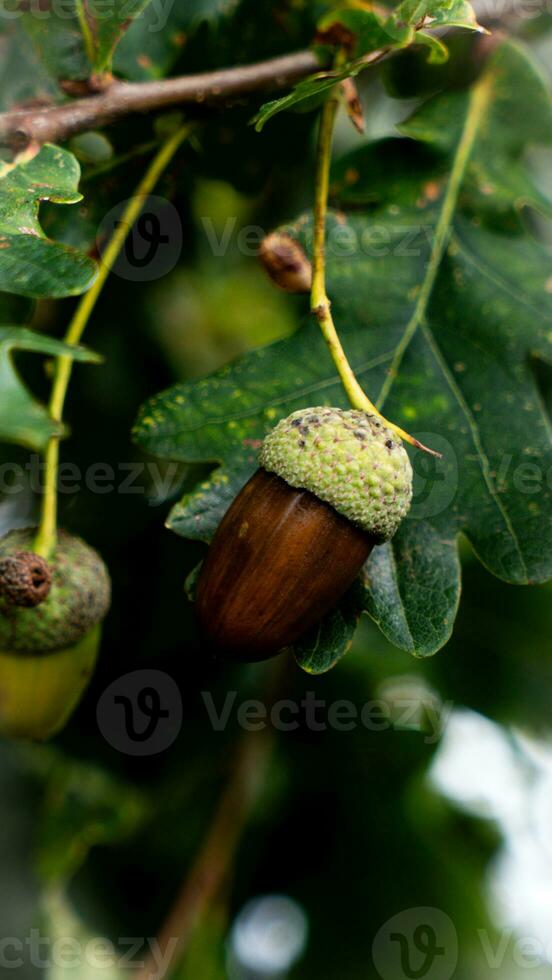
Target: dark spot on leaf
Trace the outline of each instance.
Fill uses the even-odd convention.
[[[315,36],[315,42],[319,44],[341,47],[351,54],[357,46],[357,35],[344,25],[338,21],[324,29],[318,30]]]

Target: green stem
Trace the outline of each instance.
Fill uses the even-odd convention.
[[[76,8],[77,16],[82,35],[86,55],[92,69],[93,69],[96,55],[96,46],[91,28],[88,19],[85,5],[87,0],[76,0]]]
[[[132,198],[128,201],[119,223],[101,259],[98,275],[93,285],[80,301],[66,333],[65,342],[76,346],[80,341],[96,303],[119,255],[129,232],[141,212],[147,198],[178,149],[191,130],[186,124],[168,138],[152,161]],[[55,549],[57,537],[57,490],[59,459],[59,436],[53,436],[49,442],[45,455],[45,485],[40,523],[34,547],[36,553],[48,559]],[[56,422],[62,423],[66,395],[72,371],[73,360],[67,356],[57,358],[49,408],[51,417]]]
[[[350,403],[353,408],[376,416],[402,439],[419,448],[436,455],[405,431],[387,420],[370,400],[360,385],[348,360],[338,335],[333,318],[326,287],[326,228],[331,159],[335,121],[339,102],[337,96],[332,96],[324,105],[321,116],[317,152],[317,162],[315,184],[313,263],[313,274],[311,294],[311,309],[316,317]]]
[[[471,95],[467,115],[451,172],[440,215],[435,230],[431,253],[424,278],[412,316],[397,347],[385,381],[378,396],[378,404],[383,405],[398,374],[404,355],[420,325],[424,323],[428,307],[443,258],[451,237],[453,221],[465,175],[480,128],[487,115],[492,96],[493,76],[486,73],[475,86]]]

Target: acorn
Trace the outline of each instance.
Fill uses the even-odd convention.
[[[92,674],[99,648],[102,622],[110,606],[111,588],[109,574],[99,554],[80,539],[60,530],[55,551],[49,562],[32,552],[36,529],[13,530],[0,540],[0,733],[10,737],[42,741],[56,734],[66,723],[79,702]]]
[[[264,660],[294,643],[336,605],[353,582],[374,547],[390,539],[409,510],[412,496],[412,467],[402,444],[378,417],[359,411],[325,407],[315,407],[296,412],[284,419],[267,435],[260,450],[259,468],[233,502],[217,530],[199,576],[196,598],[197,617],[208,648],[217,654],[241,661]]]

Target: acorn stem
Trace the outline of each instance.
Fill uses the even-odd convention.
[[[325,102],[321,115],[317,151],[317,160],[315,184],[313,261],[313,273],[311,295],[311,310],[316,317],[350,403],[353,408],[376,416],[401,439],[417,448],[436,456],[440,455],[422,444],[407,432],[385,418],[368,397],[359,383],[347,358],[336,329],[326,288],[326,229],[333,136],[339,101],[336,87],[335,94]]]
[[[89,291],[82,297],[70,322],[64,339],[67,344],[77,345],[81,339],[97,301],[121,251],[129,232],[140,214],[148,197],[184,140],[188,137],[192,127],[188,123],[169,136],[149,165],[133,196],[128,201],[115,230],[101,258],[97,277]],[[57,534],[57,488],[59,464],[59,435],[50,438],[45,455],[45,483],[40,522],[34,546],[35,552],[46,559],[50,558],[56,548]],[[51,418],[57,422],[62,423],[65,400],[72,372],[73,360],[66,356],[57,357],[49,409]]]
[[[87,58],[91,66],[94,66],[96,62],[96,46],[90,24],[89,18],[84,5],[83,0],[76,0],[75,8],[79,26]]]

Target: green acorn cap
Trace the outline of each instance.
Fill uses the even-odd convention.
[[[51,571],[51,585],[46,599],[32,609],[15,604],[10,592],[0,593],[0,650],[28,654],[44,654],[65,649],[77,643],[94,627],[104,619],[110,606],[111,586],[108,571],[99,554],[79,538],[60,530],[55,553],[48,563]],[[29,528],[10,532],[0,540],[0,566],[5,559],[32,553],[36,529]]]
[[[269,472],[274,472],[293,487],[306,489],[381,542],[391,539],[409,509],[412,497],[412,466],[400,439],[375,416],[359,411],[325,407],[300,410],[280,421],[265,438],[260,452],[260,465]]]

